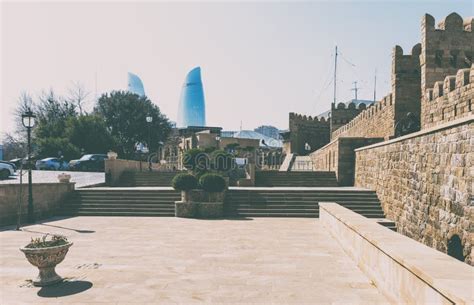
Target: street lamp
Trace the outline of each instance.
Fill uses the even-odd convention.
[[[152,169],[150,157],[151,149],[151,127],[153,119],[153,117],[149,115],[149,116],[146,117],[146,121],[148,124],[148,151],[149,157],[148,155],[149,161],[149,171],[153,170]]]
[[[36,117],[32,111],[26,111],[22,116],[22,122],[23,126],[27,129],[27,141],[28,151],[27,155],[28,173],[28,199],[27,220],[30,223],[34,223],[35,220],[33,204],[32,182],[31,157],[31,130],[34,126]]]

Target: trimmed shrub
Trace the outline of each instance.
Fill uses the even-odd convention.
[[[232,155],[222,150],[217,150],[212,153],[211,158],[211,168],[214,170],[222,172],[227,172],[229,171],[233,168],[234,158]]]
[[[203,150],[197,149],[191,149],[187,151],[186,151],[183,156],[183,164],[185,168],[194,172],[200,172],[204,171],[209,168],[209,159],[207,155]]]
[[[208,173],[201,176],[199,180],[199,184],[203,190],[207,191],[208,192],[221,192],[226,189],[226,184],[225,180],[221,175]]]
[[[197,178],[192,175],[186,173],[182,173],[175,176],[172,181],[172,187],[176,190],[182,191],[186,191],[197,188],[198,184]]]

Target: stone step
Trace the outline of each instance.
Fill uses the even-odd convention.
[[[138,196],[134,197],[126,196],[121,197],[117,196],[105,196],[101,197],[97,196],[82,196],[78,195],[80,196],[71,196],[70,199],[73,200],[87,200],[108,201],[115,201],[119,200],[128,201],[137,201],[142,200],[146,201],[165,200],[177,200],[181,198],[181,196],[166,196],[160,197],[162,196],[148,197]]]
[[[165,207],[174,206],[174,201],[170,202],[150,203],[145,203],[140,201],[131,203],[125,202],[112,203],[94,202],[84,202],[78,201],[76,202],[72,201],[68,203],[68,207],[102,207],[106,208],[111,207]]]
[[[173,212],[152,212],[148,211],[142,212],[134,212],[112,211],[78,211],[66,212],[60,215],[69,216],[118,216],[151,217],[174,217],[174,209]]]
[[[256,172],[255,180],[256,186],[267,186],[271,187],[280,186],[314,186],[312,187],[321,186],[337,186],[337,180],[334,172],[315,172],[311,171],[295,172],[265,171]]]
[[[116,212],[123,211],[144,211],[144,212],[148,211],[152,212],[161,211],[174,211],[174,205],[172,205],[165,207],[140,207],[130,206],[126,207],[120,206],[109,207],[99,206],[91,207],[87,207],[81,205],[77,206],[64,207],[63,210],[74,211],[74,210],[81,211],[118,211]]]
[[[232,207],[251,208],[256,207],[254,208],[277,207],[315,207],[319,205],[315,204],[304,204],[296,202],[292,204],[287,203],[265,204],[242,204],[226,203],[226,206]],[[381,207],[377,205],[369,205],[363,204],[365,205],[353,204],[344,204],[338,203],[344,207],[348,208],[352,208],[369,209],[382,211]]]

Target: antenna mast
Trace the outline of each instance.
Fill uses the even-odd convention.
[[[334,99],[333,102],[335,106],[336,104],[336,88],[337,72],[337,61],[338,51],[337,46],[336,44],[335,51],[335,58],[334,75],[334,92],[333,97],[334,95]]]
[[[359,99],[356,97],[358,97],[357,93],[358,95],[358,90],[362,88],[358,87],[357,86],[357,81],[354,81],[353,84],[354,84],[354,88],[352,89],[351,90],[355,92],[355,100]]]
[[[373,98],[375,104],[376,101],[376,92],[377,76],[377,69],[375,69],[374,78],[374,96]]]

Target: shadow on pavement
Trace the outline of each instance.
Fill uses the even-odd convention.
[[[39,225],[52,227],[57,228],[68,230],[74,231],[78,233],[95,233],[95,231],[91,230],[74,229],[61,226],[54,225],[48,224],[39,224]]]
[[[37,295],[41,297],[51,298],[62,297],[80,293],[89,289],[94,285],[88,281],[64,281],[52,286],[43,287],[38,291]]]

